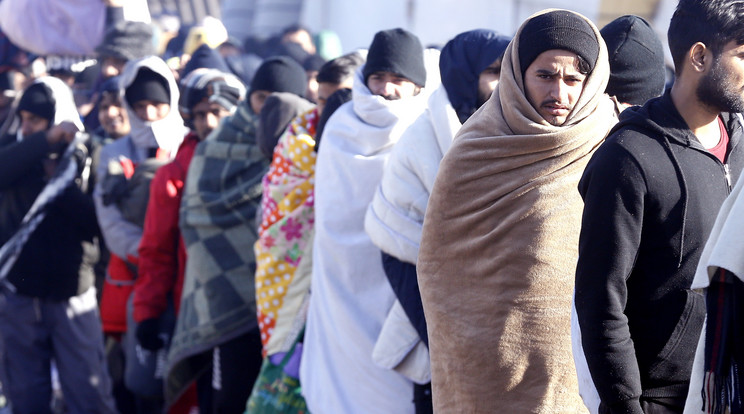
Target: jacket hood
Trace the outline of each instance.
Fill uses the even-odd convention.
[[[178,110],[179,90],[171,70],[161,58],[154,56],[150,56],[137,60],[128,62],[125,67],[121,76],[121,87],[122,103],[128,113],[131,126],[130,136],[137,147],[144,148],[160,148],[174,154],[182,141],[184,136],[188,132]],[[169,91],[170,110],[166,117],[158,121],[150,122],[141,120],[136,114],[125,98],[125,91],[134,81],[141,68],[147,68],[164,78],[168,85]]]
[[[675,107],[671,99],[669,91],[661,97],[649,100],[644,106],[633,106],[626,109],[619,115],[619,121],[612,130],[611,134],[623,128],[630,127],[634,129],[652,132],[651,136],[665,136],[670,140],[685,146],[690,146],[693,136],[686,123]]]
[[[478,29],[459,34],[447,43],[442,50],[439,65],[443,85],[447,92],[449,99],[456,111],[462,124],[477,110],[479,74],[497,59],[502,57],[511,39],[505,36],[500,35],[494,31],[482,29]]]
[[[642,106],[629,107],[620,114],[619,121],[612,130],[610,135],[624,127],[653,132],[649,136],[664,136],[670,141],[687,147],[694,146],[702,148],[702,146],[691,131],[685,121],[677,110],[671,98],[669,89],[663,96],[649,100]],[[723,113],[721,115],[725,124],[729,125],[733,114]],[[741,124],[736,128],[741,128]]]
[[[75,103],[71,89],[62,81],[58,78],[51,76],[45,76],[35,80],[32,84],[43,84],[47,88],[54,103],[54,119],[50,126],[57,125],[65,121],[73,122],[81,132],[84,128]],[[19,127],[17,134],[19,140],[23,138]]]

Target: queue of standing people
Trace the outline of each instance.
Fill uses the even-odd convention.
[[[667,33],[675,74],[668,80],[662,43],[646,20],[624,15],[601,28],[574,11],[549,9],[529,17],[511,38],[483,28],[460,33],[440,48],[425,48],[415,34],[401,28],[377,31],[367,48],[339,56],[321,56],[307,29],[294,25],[260,47],[212,32],[206,23],[156,49],[152,24],[124,20],[119,1],[107,0],[105,37],[96,50],[98,64],[78,73],[79,60],[47,57],[49,74],[38,76],[20,63],[4,74],[3,104],[8,107],[0,145],[0,383],[14,413],[279,413],[291,398],[293,413],[744,413],[744,275],[740,177],[744,164],[744,4],[736,0],[680,0]],[[268,375],[274,366],[290,381],[272,388]]]

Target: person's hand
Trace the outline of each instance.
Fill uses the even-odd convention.
[[[164,346],[164,342],[159,335],[160,333],[159,318],[150,318],[141,321],[137,326],[135,334],[138,342],[142,348],[151,351],[156,351]]]
[[[73,141],[75,134],[80,131],[75,124],[68,121],[66,121],[54,126],[49,130],[47,132],[46,136],[47,142],[51,145],[53,145],[61,142],[67,144]]]

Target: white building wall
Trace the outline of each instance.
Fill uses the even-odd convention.
[[[535,12],[548,8],[564,8],[578,12],[593,20],[598,17],[600,0],[342,0],[304,0],[301,22],[315,32],[326,29],[336,32],[342,40],[344,52],[368,46],[377,31],[397,27],[402,27],[417,34],[424,45],[435,44],[442,45],[457,34],[471,29],[482,28],[495,30],[503,34],[512,35],[523,21]]]

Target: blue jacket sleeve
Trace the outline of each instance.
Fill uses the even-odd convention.
[[[428,346],[428,337],[422,302],[417,280],[416,265],[405,262],[383,252],[382,257],[383,267],[389,281],[396,295],[411,323],[417,331],[422,341]]]

